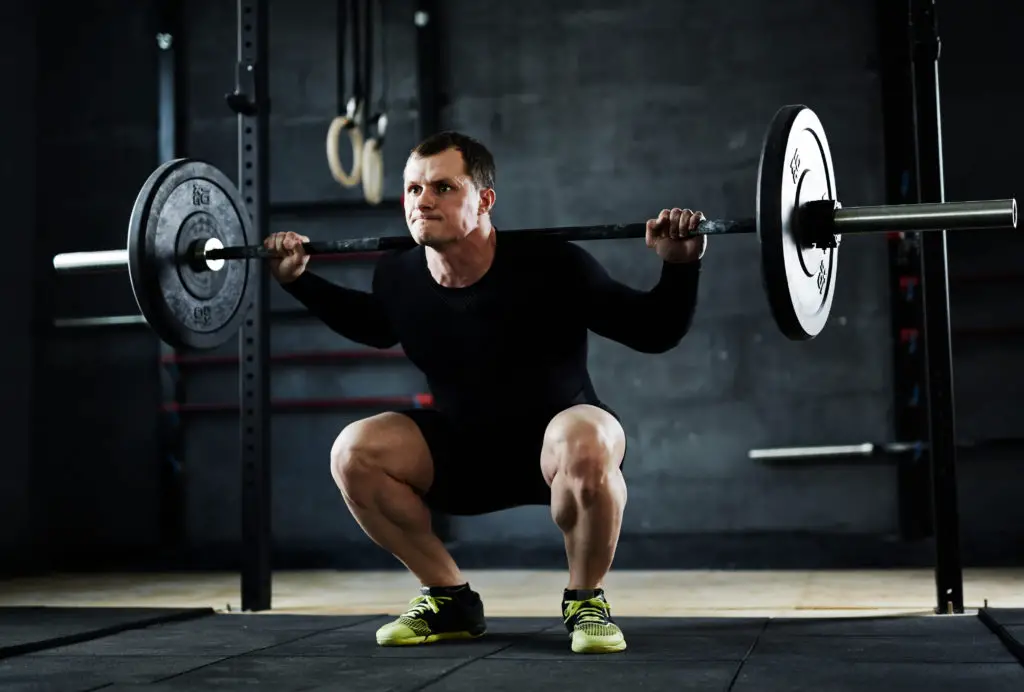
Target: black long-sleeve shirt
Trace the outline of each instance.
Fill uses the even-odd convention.
[[[284,288],[335,332],[355,342],[381,349],[400,344],[411,362],[425,374],[437,408],[469,423],[550,415],[577,403],[600,404],[587,368],[588,330],[643,353],[662,353],[676,346],[690,328],[696,305],[700,263],[662,263],[660,281],[649,291],[639,291],[613,279],[588,251],[572,243],[547,243],[533,250],[519,243],[503,243],[499,234],[493,264],[481,280],[465,288],[449,288],[439,285],[430,274],[423,247],[382,255],[376,266],[370,293],[336,285],[308,270]]]

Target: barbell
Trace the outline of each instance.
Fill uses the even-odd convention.
[[[770,310],[782,333],[791,340],[810,340],[819,334],[827,323],[835,292],[841,236],[899,231],[914,232],[1017,227],[1016,199],[843,208],[839,203],[830,149],[820,118],[807,106],[789,105],[777,110],[763,139],[756,190],[756,219],[702,220],[695,233],[701,235],[757,234],[761,249],[760,271]],[[52,259],[55,270],[63,274],[127,268],[135,300],[145,321],[163,341],[176,348],[212,349],[233,338],[251,300],[253,262],[275,256],[273,252],[256,243],[251,218],[236,187],[224,173],[205,161],[178,158],[160,165],[148,178],[138,194],[130,216],[126,250],[58,254]],[[532,243],[542,250],[543,242],[643,238],[647,232],[645,223],[499,231],[499,241]],[[414,247],[415,241],[408,235],[305,243],[310,255],[399,250]]]

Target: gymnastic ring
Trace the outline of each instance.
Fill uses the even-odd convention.
[[[379,139],[371,137],[364,142],[361,159],[362,163],[362,181],[365,200],[372,205],[379,205],[383,198],[383,191],[384,167],[381,143]]]
[[[344,187],[349,188],[354,187],[359,184],[361,177],[362,161],[363,137],[354,117],[347,115],[334,117],[329,127],[326,140],[326,149],[329,167],[333,178]],[[343,129],[348,131],[353,154],[353,166],[350,174],[345,172],[338,153],[340,134]]]

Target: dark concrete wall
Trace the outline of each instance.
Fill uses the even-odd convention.
[[[156,24],[146,4],[104,3],[101,11],[87,3],[60,7],[61,21],[48,22],[36,39],[39,59],[38,182],[39,192],[38,239],[46,280],[40,290],[41,320],[137,313],[126,274],[54,277],[48,258],[59,252],[123,248],[134,196],[156,164]],[[146,329],[65,329],[51,332],[39,353],[45,361],[38,387],[38,441],[34,469],[37,485],[36,505],[42,545],[46,546],[50,564],[93,564],[113,555],[129,559],[158,544],[159,464],[157,437],[159,390],[158,343]]]
[[[443,124],[485,139],[499,160],[499,227],[644,220],[666,206],[688,205],[717,217],[752,215],[758,156],[765,126],[779,105],[798,102],[815,108],[827,128],[844,205],[873,204],[884,200],[882,113],[875,17],[870,2],[745,2],[718,9],[709,2],[666,3],[519,3],[503,8],[460,0],[444,4]],[[771,319],[760,282],[755,238],[711,239],[694,330],[680,347],[662,356],[641,355],[595,336],[591,367],[600,394],[623,415],[628,438],[630,491],[621,564],[822,564],[928,560],[927,546],[886,546],[898,529],[896,482],[891,466],[858,464],[773,469],[747,460],[748,448],[886,440],[892,436],[888,258],[882,238],[845,238],[832,320],[820,338],[801,345],[784,340]],[[45,416],[64,421],[62,436],[48,438],[38,467],[46,482],[51,546],[117,552],[134,561],[162,542],[157,509],[166,465],[157,440],[158,345],[143,329],[63,333],[48,342]],[[47,252],[120,246],[133,194],[156,162],[154,18],[138,10],[85,17],[76,25],[47,32],[45,76],[41,79],[41,187],[65,179],[59,200],[41,206],[39,225]],[[361,200],[360,190],[343,190],[329,177],[323,141],[337,105],[334,2],[271,3],[271,201]],[[276,413],[272,426],[274,533],[280,554],[339,565],[394,564],[367,540],[345,509],[327,471],[330,443],[345,423],[376,412],[375,408]],[[974,143],[979,99],[993,99],[985,125],[1014,132],[1011,119],[1000,125],[998,90],[978,90],[971,74],[1000,50],[963,29],[970,22],[944,19],[947,176],[950,199],[1015,194],[1014,139],[999,148]],[[184,484],[183,520],[190,549],[210,564],[241,538],[237,422],[230,414],[198,414],[184,417],[185,445],[175,476]],[[235,33],[233,4],[190,2],[186,4],[188,126],[182,154],[209,160],[237,179],[236,122],[222,100],[234,83]],[[1021,373],[1011,342],[1001,335],[971,348],[966,337],[955,340],[961,434],[1010,434],[1016,427],[1009,384]],[[386,3],[388,138],[385,151],[385,197],[397,198],[405,156],[418,137],[414,3]],[[561,564],[561,540],[544,509],[532,508],[455,521],[458,554],[477,564]],[[425,389],[421,375],[404,361],[364,360],[332,365],[274,365],[273,396],[283,399],[412,395]],[[1020,511],[1012,500],[1016,472],[1009,461],[963,466],[965,529],[975,544],[1000,535]],[[271,227],[323,238],[405,233],[400,212],[386,203],[378,208],[302,219],[275,213]],[[123,313],[133,310],[122,278],[61,279],[43,295],[47,309],[65,314]],[[274,352],[354,348],[311,319],[281,314],[298,306],[274,286]],[[615,278],[643,289],[656,281],[657,259],[641,242],[587,244]],[[188,401],[231,402],[237,398],[237,374],[231,365],[181,369]],[[954,290],[954,320],[1000,319],[983,308],[1008,290],[977,282]],[[372,263],[318,263],[318,272],[352,287],[368,288]],[[956,265],[990,269],[1001,255],[964,242]],[[69,93],[85,104],[70,122],[56,106]],[[1003,183],[990,186],[977,173],[986,167],[1002,171]],[[994,31],[992,11],[975,19]]]
[[[470,37],[450,45],[447,78],[452,97],[445,121],[491,141],[501,168],[499,223],[509,226],[644,220],[666,207],[682,205],[703,209],[711,217],[740,217],[754,214],[757,165],[764,129],[778,106],[803,102],[816,110],[828,127],[842,198],[861,203],[882,202],[879,89],[871,64],[876,53],[874,15],[865,4],[796,2],[719,5],[708,3],[574,3],[513,5],[497,11],[472,2],[448,4],[443,23],[455,36]],[[757,242],[752,237],[716,238],[709,244],[694,331],[672,353],[652,358],[595,337],[591,361],[597,389],[623,413],[628,438],[630,503],[622,531],[635,535],[767,532],[885,533],[893,530],[896,495],[888,469],[855,467],[778,471],[747,460],[751,447],[817,444],[888,436],[889,385],[884,245],[877,239],[857,239],[844,246],[832,323],[821,337],[808,345],[787,342],[772,323],[760,285]],[[528,509],[459,523],[460,535],[484,540],[542,536],[553,544],[561,541],[544,510]],[[638,241],[587,245],[615,277],[639,288],[653,285],[657,259]]]
[[[984,0],[967,4],[942,2],[940,18],[943,39],[941,71],[946,193],[949,200],[1024,198],[1024,178],[1020,164],[1024,149],[1020,138],[1015,97],[1017,76],[1024,65],[1024,54],[1016,30],[1023,18],[1020,6]],[[1024,407],[1020,406],[1020,392],[1024,385],[1024,316],[1019,299],[1024,282],[1020,259],[1024,251],[1024,240],[1019,232],[987,231],[951,234],[948,242],[958,436],[966,440],[1019,439],[1024,429]],[[968,552],[982,545],[998,545],[1006,556],[1024,556],[1024,505],[1018,500],[1024,492],[1024,461],[1019,451],[994,450],[965,455],[959,467],[964,545]]]
[[[0,292],[8,297],[3,314],[6,322],[0,353],[0,405],[4,412],[0,419],[0,438],[3,442],[0,474],[0,573],[19,571],[33,566],[35,559],[32,530],[31,490],[33,371],[35,365],[34,344],[34,311],[32,287],[35,268],[32,261],[35,242],[35,180],[36,66],[33,43],[36,21],[34,4],[27,0],[18,0],[0,5],[0,65],[4,68],[3,107],[0,112],[0,197],[5,212],[5,234],[8,240],[8,257],[0,277]]]

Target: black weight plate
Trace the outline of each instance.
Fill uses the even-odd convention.
[[[757,208],[757,226],[762,256],[762,276],[772,314],[784,335],[794,341],[810,340],[822,331],[828,319],[833,300],[838,262],[838,242],[834,248],[807,247],[797,240],[796,213],[802,203],[821,199],[837,199],[835,176],[828,142],[821,122],[813,111],[803,105],[789,105],[780,109],[774,117],[764,139],[758,175]]]
[[[233,183],[217,168],[205,162],[189,159],[176,159],[163,164],[152,173],[139,192],[131,214],[127,241],[129,271],[133,292],[142,315],[160,339],[175,348],[211,349],[225,343],[237,333],[250,300],[249,261],[226,261],[219,272],[197,271],[180,259],[193,241],[218,238],[224,246],[248,245],[254,242],[250,218]]]

